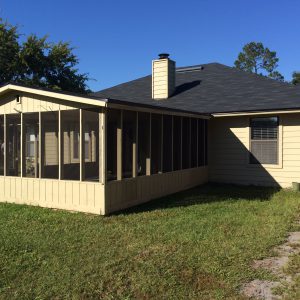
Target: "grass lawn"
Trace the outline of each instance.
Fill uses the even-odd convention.
[[[250,265],[253,259],[261,258],[270,254],[270,248],[283,241],[300,211],[300,193],[287,190],[280,190],[252,187],[239,187],[227,185],[207,185],[154,201],[149,204],[112,216],[104,217],[10,204],[0,204],[0,299],[7,299],[67,299],[84,299],[88,298],[111,299],[240,299],[238,292],[240,285],[246,281],[256,278],[269,278],[270,274],[251,269]]]

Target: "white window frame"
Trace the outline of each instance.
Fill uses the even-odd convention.
[[[255,117],[257,116],[249,116],[247,119],[247,124],[248,122],[247,129],[247,135],[248,137],[246,147],[248,151],[246,155],[246,163],[249,168],[260,168],[262,167],[266,169],[282,169],[283,167],[283,150],[282,152],[283,146],[283,132],[282,117],[279,115],[271,115],[267,114],[269,115],[259,115],[259,117],[270,117],[274,116],[278,117],[279,121],[278,128],[278,163],[276,164],[252,164],[250,163],[251,143],[251,118]]]

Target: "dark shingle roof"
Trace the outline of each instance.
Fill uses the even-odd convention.
[[[261,76],[242,71],[217,63],[211,63],[200,66],[177,68],[176,79],[176,90],[174,95],[168,99],[162,100],[153,100],[151,95],[152,91],[151,86],[151,75],[106,89],[92,94],[94,96],[102,98],[114,99],[121,102],[124,101],[140,105],[148,105],[160,107],[200,113],[234,112],[251,111],[262,111],[300,108],[300,88],[287,83],[280,82]]]

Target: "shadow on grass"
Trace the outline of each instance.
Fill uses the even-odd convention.
[[[274,194],[280,190],[280,188],[274,187],[243,186],[238,185],[226,184],[209,183],[188,190],[156,199],[146,203],[111,214],[113,215],[128,214],[144,212],[177,207],[184,207],[201,204],[217,202],[229,201],[246,200],[251,201],[255,200],[264,201],[269,201]]]

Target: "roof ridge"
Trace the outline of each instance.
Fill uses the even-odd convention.
[[[202,67],[210,65],[222,65],[221,63],[215,62],[212,62],[208,63],[200,64],[192,65],[184,66],[176,67],[176,71],[177,70],[188,68],[193,68]]]

